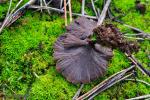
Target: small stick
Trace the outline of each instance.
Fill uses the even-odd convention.
[[[95,8],[94,2],[95,1],[91,0],[92,6],[93,9],[97,18],[98,18],[98,16],[97,12]]]
[[[140,33],[138,34],[125,34],[123,35],[130,36],[137,36],[142,35]]]
[[[85,0],[82,0],[82,9],[81,12],[83,16],[85,13],[84,8],[85,10]]]
[[[47,7],[43,6],[42,7],[34,5],[30,5],[32,6],[29,6],[29,8],[38,9],[50,9],[50,10],[62,13],[64,13],[64,11],[63,10],[51,7]],[[94,16],[84,15],[85,16],[84,17],[92,19],[98,19]],[[83,16],[82,14],[76,13],[72,13],[72,15],[77,16]],[[68,11],[67,13],[69,13]]]
[[[67,26],[67,15],[66,4],[66,0],[64,0],[64,11],[65,17],[64,15],[65,19],[65,26]]]
[[[72,99],[72,100],[76,100],[80,94],[81,91],[84,86],[84,84],[81,84],[80,88],[78,90]]]
[[[63,4],[63,0],[61,0],[60,3],[60,9],[61,9]]]
[[[34,72],[33,71],[33,75],[37,78],[39,79],[39,76]]]
[[[8,16],[11,8],[12,2],[12,0],[10,0],[9,6],[6,17]]]
[[[12,10],[8,16],[8,20],[7,18],[6,22],[10,20],[11,20],[12,15],[13,13],[22,2],[24,0],[20,0],[17,4],[13,10],[12,8]],[[5,22],[5,24],[6,24],[6,23]]]
[[[45,6],[47,7],[46,1],[44,0],[43,1]],[[48,8],[47,11],[50,16],[50,12]]]
[[[137,31],[141,33],[145,33],[145,32],[139,29],[129,25],[125,24],[122,24],[125,26],[132,29],[133,30]]]
[[[100,10],[101,9],[97,8],[97,16],[100,17]]]
[[[40,6],[43,6],[42,0],[40,0]],[[42,9],[40,9],[41,11],[42,14]]]
[[[134,68],[136,66],[132,66],[128,68],[120,71],[114,74],[103,81],[92,89],[83,95],[78,98],[77,100],[81,100],[85,99],[89,97],[103,87],[107,85],[109,84],[107,83],[111,84],[109,83],[116,80],[118,80],[118,78],[120,78],[126,73]]]
[[[72,22],[72,13],[71,4],[71,0],[69,2],[69,12],[70,18],[70,22]]]
[[[5,18],[3,23],[2,24],[1,26],[0,24],[0,34],[2,32],[3,28],[4,28],[6,23],[7,23],[7,21],[9,18],[9,14],[12,3],[12,0],[10,0],[9,7]]]
[[[131,29],[141,33],[145,33],[145,32],[139,29],[129,25],[125,24],[121,21],[115,19],[114,21],[115,21]],[[112,15],[110,9],[108,9],[108,14],[111,20],[112,20],[116,17]]]
[[[50,0],[47,4],[47,8],[48,6],[53,0]],[[39,10],[43,8],[40,8],[35,11],[32,12],[40,11]]]
[[[69,4],[70,0],[68,0],[67,4],[65,5],[67,6]],[[63,8],[60,9],[63,10],[64,10],[64,6]]]
[[[137,82],[140,82],[149,86],[150,86],[150,83],[147,82],[142,80],[136,79]],[[127,81],[135,81],[135,79],[124,79]]]
[[[107,89],[120,82],[133,75],[133,73],[132,73],[128,75],[127,75],[120,79],[119,79],[116,81],[105,87],[103,87],[105,88],[93,94],[88,100],[94,100],[92,99],[100,93]]]
[[[150,35],[148,34],[142,33],[139,33],[135,34],[123,34],[126,36],[136,36],[140,37],[144,39],[148,39],[149,40],[150,39]]]
[[[17,9],[15,8],[19,8],[18,7],[22,2],[24,0],[20,0],[15,7],[10,13],[9,15],[10,15]]]
[[[124,36],[122,37],[133,39],[140,40],[144,40],[146,39],[134,37]]]
[[[19,17],[16,18],[15,20],[13,20],[12,22],[11,21],[13,18],[15,18],[15,17],[12,16],[15,16],[16,13],[18,15],[18,14],[21,14],[19,12],[23,13],[21,11],[26,8],[28,5],[33,4],[36,0],[31,0],[24,5],[25,5],[19,8],[16,12],[14,12],[16,9],[20,5],[23,0],[21,0],[17,4],[14,9],[11,12],[9,11],[10,13],[9,14],[7,13],[8,14],[7,16],[3,22],[2,26],[0,27],[0,34],[5,26],[6,27],[8,24],[10,25],[10,24],[12,24],[15,20],[17,20]],[[9,23],[10,21],[11,23]],[[14,12],[14,13],[13,13]]]
[[[54,0],[50,0],[47,4],[47,7],[52,1]]]
[[[98,21],[97,25],[101,25],[103,22],[106,16],[107,11],[109,6],[111,2],[111,0],[107,0],[107,1],[103,9],[99,18],[98,17]]]
[[[130,55],[126,53],[125,54],[136,66],[144,75],[146,75],[150,76],[150,74],[139,62],[135,59],[133,55]]]
[[[133,98],[127,99],[124,100],[143,100],[147,99],[150,100],[147,98],[150,98],[150,94],[146,95]]]

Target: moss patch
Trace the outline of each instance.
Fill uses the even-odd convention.
[[[55,63],[52,56],[53,50],[53,45],[58,36],[65,32],[64,21],[60,14],[52,13],[51,17],[46,12],[42,14],[38,12],[32,13],[32,11],[27,11],[25,15],[14,23],[12,26],[3,30],[2,35],[0,35],[0,51],[1,55],[0,60],[0,92],[5,88],[6,97],[9,98],[14,99],[12,89],[16,94],[20,94],[22,95],[26,94],[27,88],[33,79],[31,90],[28,97],[29,100],[36,100],[34,99],[44,100],[48,99],[49,100],[70,100],[73,96],[79,87],[79,85],[74,85],[66,81],[63,76],[58,73],[55,69]],[[144,16],[139,14],[134,8],[134,0],[119,0],[115,1],[113,0],[111,7],[113,9],[115,5],[125,16],[120,18],[125,22],[130,25],[137,27],[146,32],[150,32],[150,15],[149,10],[150,12],[150,6],[147,6],[147,10]],[[150,87],[144,85],[140,83],[138,85],[133,82],[127,81],[121,83],[121,86],[118,84],[107,90],[96,97],[95,100],[105,100],[116,99],[123,100],[126,98],[135,97],[137,94],[142,95],[146,94],[150,94]],[[109,65],[108,71],[105,77],[102,77],[95,81],[86,85],[82,91],[82,93],[85,93],[97,84],[106,78],[120,70],[129,67],[130,63],[123,53],[118,50],[114,50],[114,56],[112,60]],[[140,62],[143,63],[144,67],[148,68],[150,70],[148,66],[150,62],[147,55],[150,53],[150,41],[145,41],[140,43],[140,51],[137,53],[135,55]],[[77,0],[72,0],[72,6],[74,12],[80,12],[81,6],[80,2]],[[7,11],[8,3],[0,5],[0,19],[3,19]],[[123,32],[133,33],[131,30],[119,24],[114,22],[121,30]],[[143,76],[138,70],[138,75],[139,79],[142,79],[150,83],[150,78]],[[86,12],[91,15],[94,14],[92,10],[86,7]],[[102,2],[97,1],[96,6],[102,5]],[[39,78],[33,77],[33,73],[37,74]],[[118,13],[113,10],[113,13],[116,15],[121,15]],[[5,87],[4,84],[7,84],[8,87]],[[17,2],[15,0],[14,4]],[[144,4],[144,0],[142,1]],[[150,2],[146,4],[150,4]]]

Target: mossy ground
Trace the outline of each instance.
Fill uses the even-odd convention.
[[[59,35],[63,34],[66,31],[64,25],[64,21],[63,17],[59,14],[53,13],[49,16],[46,11],[42,14],[38,12],[27,11],[23,17],[18,20],[10,27],[3,30],[2,35],[0,35],[0,55],[1,53],[0,60],[0,92],[5,92],[7,99],[15,99],[20,96],[27,94],[26,91],[32,82],[31,90],[28,97],[29,100],[69,100],[72,98],[79,87],[79,85],[74,85],[66,81],[64,77],[56,71],[55,67],[55,63],[52,56],[53,52],[53,45]],[[146,32],[150,32],[150,2],[146,3],[147,5],[147,10],[144,16],[139,14],[134,8],[134,0],[113,0],[111,7],[113,9],[115,5],[122,13],[113,12],[116,16],[121,14],[121,13],[126,15],[121,18],[125,23],[139,28]],[[146,94],[150,94],[150,87],[140,83],[137,84],[133,82],[126,81],[116,85],[97,96],[94,100],[103,100],[116,99],[123,100],[124,98],[128,98],[137,96],[137,94],[142,95]],[[114,50],[114,56],[112,60],[109,65],[108,71],[105,77],[100,78],[92,83],[86,85],[82,91],[82,94],[86,92],[103,80],[114,73],[130,66],[130,63],[123,53],[118,50]],[[147,68],[150,69],[148,65],[150,61],[148,58],[148,54],[150,54],[150,42],[146,40],[140,43],[140,50],[135,55],[140,62]],[[6,4],[0,4],[0,19],[4,18],[8,7],[8,3]],[[76,0],[72,0],[73,4],[72,5],[74,12],[80,12],[80,3]],[[132,31],[124,26],[114,22],[118,26],[122,32],[132,33]],[[143,76],[138,70],[138,78],[150,82],[150,78]],[[91,15],[94,13],[88,8],[85,10]],[[101,0],[96,3],[98,6],[102,4]],[[38,76],[37,78],[33,73],[34,71]],[[13,90],[17,95],[14,96]],[[14,5],[16,1],[15,0]]]

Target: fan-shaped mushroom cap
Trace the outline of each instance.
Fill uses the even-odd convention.
[[[108,48],[102,46],[98,44],[95,44],[93,48],[93,46],[86,43],[88,41],[80,40],[84,43],[77,42],[80,44],[74,46],[72,45],[68,47],[65,47],[64,44],[65,39],[69,37],[66,36],[69,34],[65,34],[65,35],[60,36],[55,44],[54,49],[54,57],[57,61],[56,68],[63,76],[67,78],[67,80],[73,83],[86,83],[90,82],[95,79],[96,79],[101,76],[104,75],[105,72],[107,67],[108,61],[112,56],[112,50]],[[72,42],[71,40],[70,42]]]
[[[67,26],[67,32],[72,34],[80,38],[80,39],[84,39],[88,37],[93,34],[93,30],[96,25],[97,25],[95,21],[87,19],[88,18],[82,17],[78,17],[80,18],[75,19],[75,21],[70,24],[71,25]]]
[[[106,71],[108,63],[108,60],[113,56],[112,51],[110,48],[104,47],[99,44],[93,42],[88,38],[92,33],[93,35],[92,31],[95,26],[96,25],[94,21],[91,21],[85,18],[86,17],[82,17],[78,19],[69,26],[67,27],[68,31],[67,32],[69,33],[66,33],[58,38],[54,46],[54,58],[55,58],[57,62],[56,65],[56,69],[69,81],[73,83],[88,83],[95,79],[96,79],[101,76],[103,76]]]

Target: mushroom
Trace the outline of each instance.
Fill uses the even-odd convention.
[[[141,3],[141,1],[140,0],[136,0],[135,2],[136,6],[135,5],[137,12],[138,10],[141,14],[145,14],[146,9],[146,5]]]
[[[58,38],[54,46],[54,57],[57,62],[56,64],[56,68],[58,72],[62,73],[62,74],[69,82],[76,83],[88,83],[104,75],[107,69],[108,63],[108,62],[112,57],[113,56],[112,49],[101,45],[92,40],[90,37],[93,33],[92,31],[96,23],[84,17],[81,17],[76,20],[69,26],[67,28],[67,33],[66,33]]]

